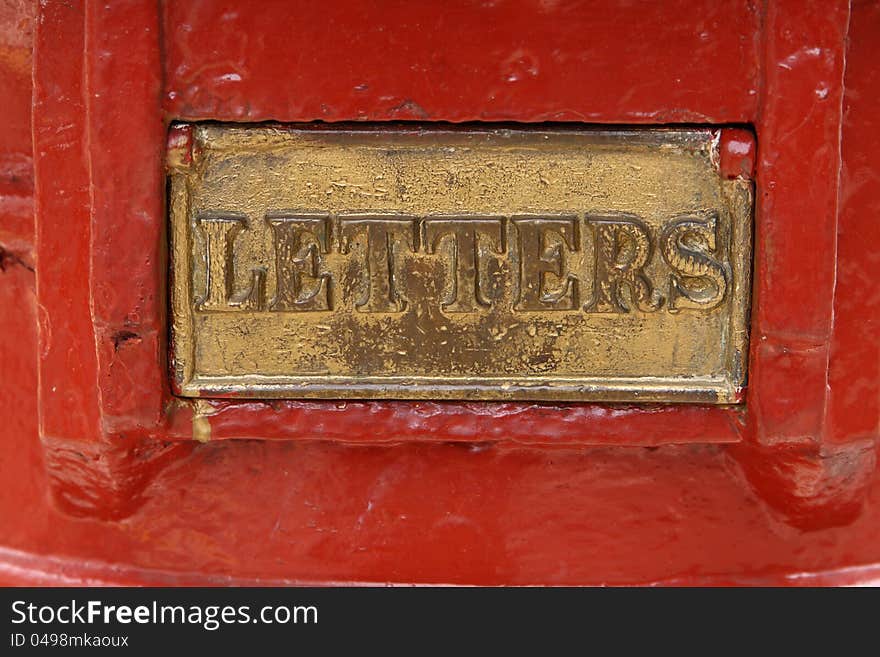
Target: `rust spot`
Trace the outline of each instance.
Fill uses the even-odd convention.
[[[0,246],[0,272],[5,272],[7,267],[16,266],[20,266],[33,273],[35,270],[33,265],[29,263],[20,256],[8,250],[1,245]]]
[[[405,114],[424,119],[430,118],[429,113],[419,104],[411,99],[404,99],[403,101],[389,109],[389,113],[394,114]]]
[[[115,352],[118,352],[122,346],[129,342],[134,341],[139,344],[142,339],[138,334],[127,330],[122,330],[114,333],[112,337]]]

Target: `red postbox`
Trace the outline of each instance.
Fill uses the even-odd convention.
[[[49,2],[10,8],[2,32],[12,55],[2,72],[18,112],[4,129],[4,203],[2,332],[6,427],[3,574],[11,582],[201,583],[228,582],[416,582],[494,584],[703,583],[837,583],[877,581],[880,570],[880,482],[875,469],[880,411],[880,293],[877,280],[880,199],[874,158],[879,7],[873,3],[732,3],[454,2],[203,3],[129,1],[104,4]],[[392,122],[649,127],[684,126],[722,129],[721,170],[755,180],[748,384],[742,402],[732,405],[493,402],[185,399],[174,394],[169,369],[167,151],[183,148],[177,122],[294,123],[366,121],[379,128]],[[32,143],[25,137],[33,67]]]

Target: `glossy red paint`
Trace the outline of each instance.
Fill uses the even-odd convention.
[[[661,3],[554,0],[411,2],[404,0],[309,2],[264,1],[258,12],[235,0],[198,3],[175,1],[165,2],[166,67],[165,103],[169,116],[194,120],[209,118],[237,121],[386,120],[449,121],[571,121],[601,123],[748,123],[756,114],[760,83],[761,3],[702,0],[667,0]]]
[[[80,477],[69,487],[69,453],[85,448],[96,459],[105,452],[100,443],[120,444],[120,440],[192,440],[192,407],[175,399],[168,388],[164,348],[165,215],[160,206],[163,119],[179,118],[213,119],[230,116],[224,107],[196,117],[193,109],[159,111],[159,81],[162,77],[156,36],[207,30],[199,39],[212,44],[222,37],[246,40],[245,34],[263,35],[251,48],[225,43],[231,52],[244,49],[260,71],[273,70],[274,79],[283,79],[292,62],[277,59],[271,40],[289,36],[266,31],[265,15],[274,6],[278,30],[289,28],[313,29],[312,23],[292,22],[288,4],[266,5],[260,13],[227,10],[223,5],[200,4],[193,20],[180,28],[177,13],[195,7],[189,3],[166,5],[164,31],[154,3],[124,2],[100,8],[88,4],[83,12],[52,3],[43,10],[36,37],[35,134],[88,117],[87,126],[64,142],[59,157],[69,157],[70,191],[59,187],[50,176],[37,176],[48,185],[36,191],[41,206],[38,248],[51,258],[79,238],[78,259],[67,271],[47,269],[39,274],[38,294],[48,319],[43,332],[43,438],[53,463],[57,455],[59,488],[74,492]],[[738,408],[692,407],[647,408],[518,404],[392,403],[349,404],[286,402],[267,404],[218,400],[202,406],[213,438],[342,438],[349,442],[382,442],[406,440],[507,440],[537,444],[607,444],[654,445],[685,442],[724,443],[740,441],[744,421]],[[78,399],[54,381],[70,368],[70,351],[83,354],[77,369],[98,387],[78,384]],[[136,483],[142,479],[115,459],[102,459],[100,490],[108,490],[107,477]],[[292,114],[280,95],[272,108],[246,116],[251,120],[309,120],[309,114]],[[77,191],[83,196],[79,209],[91,218],[74,224],[60,220]],[[167,39],[166,77],[191,64],[174,62],[182,44]],[[52,339],[51,318],[62,317],[76,346]],[[731,66],[726,40],[703,50],[718,65]],[[69,278],[81,279],[85,267],[92,276],[78,298],[64,293]],[[542,119],[538,108],[523,104],[513,117],[528,123]],[[100,428],[55,426],[73,417],[84,423],[92,412]],[[74,56],[53,47],[58,39],[85,44]],[[84,97],[82,108],[53,92],[61,87]],[[453,110],[483,101],[459,97],[446,119],[463,118]],[[742,7],[735,23],[745,28],[754,17],[749,7]],[[97,344],[96,354],[82,353],[80,341]],[[594,96],[582,93],[580,107],[586,113]],[[214,79],[216,100],[228,75]],[[122,513],[101,495],[111,517]],[[755,38],[749,30],[736,43],[752,43]],[[49,152],[46,166],[64,168]],[[373,4],[377,19],[387,5]],[[391,112],[373,118],[394,119],[398,114]],[[93,509],[95,495],[81,502]],[[534,47],[549,48],[548,43],[537,39]],[[745,103],[751,96],[747,90],[739,90]],[[199,70],[220,65],[203,65],[194,57]],[[234,96],[225,96],[225,103],[236,105]],[[140,449],[166,453],[138,443]],[[669,65],[681,66],[672,53]],[[372,430],[378,420],[383,433]],[[652,9],[642,19],[653,20]],[[207,79],[197,85],[205,92]],[[128,109],[136,104],[138,116]],[[342,57],[355,58],[348,50]]]
[[[729,179],[744,178],[752,181],[755,176],[755,168],[757,156],[756,152],[757,146],[754,133],[749,130],[732,128],[721,131],[719,138],[719,169],[722,174]]]
[[[41,2],[35,40],[33,122],[37,257],[33,260],[29,121],[31,4],[12,2],[0,17],[0,80],[12,111],[0,134],[0,244],[2,252],[0,333],[2,438],[0,512],[0,578],[17,583],[252,583],[341,582],[785,584],[880,582],[880,479],[875,470],[880,402],[880,287],[876,283],[880,187],[876,168],[880,7],[875,3],[713,3],[443,3],[304,3],[294,13],[289,4],[195,3],[130,0],[106,5]],[[368,403],[211,403],[212,438],[249,438],[192,443],[190,407],[171,398],[163,368],[165,345],[163,163],[166,122],[177,118],[248,120],[566,120],[623,123],[683,122],[752,125],[757,136],[756,284],[748,397],[742,410],[500,404]],[[722,144],[721,169],[738,176],[740,144],[750,143],[745,132]]]

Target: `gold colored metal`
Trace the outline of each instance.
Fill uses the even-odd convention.
[[[570,129],[295,127],[193,125],[191,152],[170,154],[172,259],[172,343],[175,386],[181,395],[207,397],[552,400],[736,403],[745,383],[750,275],[752,190],[750,181],[723,179],[717,165],[718,131],[703,129],[578,130]]]

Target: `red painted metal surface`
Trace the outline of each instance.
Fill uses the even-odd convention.
[[[796,2],[577,3],[573,2],[425,3],[263,3],[258,13],[247,3],[126,1],[107,4],[9,3],[0,15],[0,80],[11,116],[0,132],[1,367],[2,454],[0,458],[0,574],[9,582],[75,583],[372,582],[542,583],[854,583],[880,580],[880,482],[875,469],[880,401],[880,290],[877,284],[880,194],[876,167],[880,9],[875,2],[835,2],[812,8]],[[742,124],[757,134],[756,280],[748,399],[742,409],[403,403],[218,403],[211,418],[212,437],[247,439],[191,443],[191,410],[170,395],[165,368],[163,154],[167,121],[176,120],[481,120]],[[730,176],[743,169],[741,133],[721,163]],[[28,129],[33,66],[33,153]]]
[[[174,117],[198,120],[206,117],[240,121],[378,120],[461,121],[563,121],[629,123],[732,123],[749,121],[756,113],[760,82],[761,12],[759,3],[700,0],[669,0],[659,3],[553,0],[410,2],[406,0],[382,0],[290,3],[283,0],[263,1],[259,12],[235,0],[200,3],[167,1],[164,26],[167,44],[165,107]]]
[[[343,6],[332,3],[317,23],[302,19],[285,3],[264,5],[259,12],[247,11],[244,5],[167,3],[162,30],[154,2],[125,2],[102,8],[86,4],[85,12],[52,2],[44,8],[36,38],[35,139],[39,147],[44,128],[52,136],[58,124],[81,128],[36,162],[47,187],[37,189],[39,209],[38,242],[49,258],[75,244],[77,263],[63,259],[39,273],[38,293],[45,316],[41,356],[43,439],[60,489],[74,493],[79,483],[67,484],[78,451],[87,450],[95,458],[127,439],[159,460],[170,450],[155,448],[155,440],[192,440],[191,407],[176,402],[168,388],[164,348],[165,217],[161,205],[163,120],[185,118],[307,121],[317,116],[289,106],[288,92],[301,96],[321,79],[291,78],[291,71],[326,74],[278,56],[280,43],[292,38],[287,29],[305,30],[295,41],[314,42],[316,25],[326,33],[339,24],[332,12]],[[216,401],[205,406],[213,438],[343,439],[356,444],[408,440],[510,440],[522,443],[655,445],[688,442],[737,442],[745,422],[739,410],[727,408],[554,407],[525,404],[386,403],[352,404],[281,402],[266,404]],[[732,44],[751,53],[755,43],[753,10],[745,5],[708,23],[729,21],[742,31],[706,30],[701,51],[715,66],[739,76],[750,60],[744,53],[731,58]],[[470,95],[445,97],[443,120],[472,119],[495,70],[484,70],[484,49],[474,48],[475,68],[443,76],[449,88],[472,88]],[[114,454],[96,475],[104,480],[101,490],[114,489],[113,478],[141,486],[140,470],[133,472]],[[418,27],[437,11],[413,3],[400,6],[394,22],[407,40],[409,20]],[[389,4],[346,5],[351,34],[360,34],[359,11],[368,10],[379,33]],[[535,89],[531,104],[511,105],[506,115],[526,123],[546,118],[538,105],[545,98]],[[589,69],[574,67],[582,82],[577,111],[593,116]],[[211,112],[174,105],[185,94],[208,94],[213,99]],[[362,115],[349,105],[340,105],[338,119],[401,119],[398,111]],[[180,93],[174,91],[177,75],[190,70],[215,72],[225,66],[239,70],[187,81]],[[534,36],[533,54],[551,63],[561,56],[553,42]],[[231,76],[254,83],[246,102],[223,90]],[[73,365],[78,373],[98,386],[78,382],[74,393],[57,384]],[[165,112],[159,106],[163,63],[159,61],[158,34],[166,34],[164,70],[166,79]],[[340,51],[335,70],[345,70],[360,60],[356,50]],[[635,50],[616,66],[647,76]],[[524,17],[546,15],[532,8],[525,12],[504,10],[499,13],[517,26]],[[558,61],[545,76],[554,95],[565,68]],[[684,49],[664,49],[668,65],[683,70]],[[622,102],[645,121],[657,113],[634,103]],[[53,338],[52,318],[60,317],[67,329],[59,341]],[[83,270],[92,278],[72,295],[66,286],[69,279],[84,280]],[[67,169],[70,185],[57,186],[50,171]],[[734,91],[742,104],[754,103],[751,87]],[[641,27],[657,18],[648,6],[639,17]],[[414,94],[421,88],[420,76],[404,75]],[[74,53],[54,47],[58,41],[81,44]],[[58,88],[82,97],[83,106],[69,102]],[[79,222],[66,221],[73,203],[83,215]],[[250,104],[264,96],[273,103],[259,111]],[[721,111],[703,120],[724,122],[729,116]],[[610,116],[631,116],[618,102]],[[447,55],[462,56],[454,42],[447,42]],[[241,64],[217,54],[241,52]],[[483,9],[471,4],[471,21],[477,21]],[[91,496],[77,503],[65,495],[72,506],[95,504]],[[704,74],[688,88],[700,88],[710,76]],[[81,346],[96,343],[95,355]],[[102,495],[101,505],[114,504]],[[475,29],[466,20],[460,28]],[[193,49],[195,42],[211,46]]]

